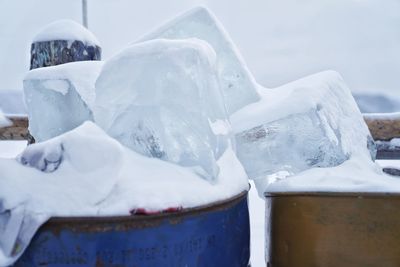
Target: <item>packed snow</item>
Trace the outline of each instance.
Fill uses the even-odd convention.
[[[392,147],[400,147],[400,138],[394,138],[389,141],[391,142],[389,142]]]
[[[259,192],[259,194],[270,194],[286,192],[355,192],[359,193],[370,192],[400,193],[400,178],[390,176],[383,173],[381,166],[366,159],[361,157],[352,157],[351,159],[338,166],[330,168],[315,168],[307,170],[291,177],[280,178],[272,177],[268,182],[264,181],[260,182],[260,186],[264,188],[264,192]]]
[[[10,120],[6,118],[4,114],[3,114],[1,110],[0,111],[0,128],[10,126],[11,124]]]
[[[391,113],[372,113],[364,114],[364,116],[366,119],[373,120],[400,120],[400,112],[395,112]]]
[[[64,19],[62,20],[58,20],[54,22],[47,25],[38,32],[33,39],[32,42],[40,42],[56,40],[61,40],[74,41],[76,40],[81,41],[86,44],[88,44],[100,46],[100,44],[96,37],[93,34],[80,24],[72,20]]]
[[[96,101],[94,109],[95,122],[111,136],[126,146],[141,154],[162,159],[195,169],[197,173],[211,181],[215,180],[218,175],[217,161],[232,142],[230,126],[221,91],[216,70],[216,54],[212,47],[204,41],[198,39],[168,40],[157,39],[133,45],[123,51],[107,61],[96,83]]]
[[[187,12],[166,23],[151,33],[147,34],[138,40],[138,42],[159,38],[174,39],[196,38],[201,39],[207,42],[214,48],[216,55],[216,65],[227,108],[230,114],[250,103],[257,101],[259,97],[256,91],[256,83],[253,76],[248,69],[237,48],[226,31],[223,26],[213,14],[207,9],[203,7],[199,7],[190,10]]]
[[[81,61],[43,68],[40,68],[29,71],[24,78],[24,96],[28,111],[30,132],[37,142],[41,142],[59,135],[75,128],[87,120],[93,120],[92,108],[95,100],[95,82],[102,68],[103,62],[99,61]]]

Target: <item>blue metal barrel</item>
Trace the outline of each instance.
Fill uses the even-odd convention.
[[[124,217],[54,218],[41,227],[33,239],[30,245],[14,266],[21,267],[47,266],[68,267],[94,266],[133,267],[213,267],[247,267],[249,263],[250,251],[250,235],[247,191],[236,197],[210,205],[189,209],[174,213],[147,216],[137,215]]]

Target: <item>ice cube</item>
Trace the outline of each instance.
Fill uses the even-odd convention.
[[[41,142],[59,135],[75,128],[80,125],[85,121],[93,119],[91,108],[94,101],[95,95],[94,84],[102,65],[100,61],[83,61],[32,70],[26,75],[24,82],[24,94],[25,100],[28,110],[30,132],[37,142]]]
[[[173,20],[163,25],[154,31],[142,37],[137,41],[144,41],[158,38],[173,39],[198,38],[207,41],[214,49],[217,56],[217,67],[218,73],[221,83],[222,90],[226,103],[229,115],[248,104],[258,101],[259,97],[256,91],[256,83],[252,75],[246,66],[238,50],[221,23],[218,20],[210,11],[202,7],[197,7],[179,16]]]
[[[209,181],[214,181],[218,174],[218,168],[216,161],[226,149],[231,137],[230,126],[219,85],[216,72],[215,51],[205,42],[197,39],[177,40],[162,40],[158,39],[137,44],[127,48],[106,63],[96,83],[96,103],[94,109],[95,122],[110,135],[126,146],[146,156],[158,158],[192,168]]]
[[[312,167],[326,167],[338,165],[347,159],[348,155],[344,154],[337,139],[332,140],[326,134],[323,123],[316,110],[310,110],[309,112],[291,115],[282,119],[261,125],[243,132],[236,135],[237,147],[237,151],[239,158],[244,165],[250,177],[258,177],[266,174],[270,174],[285,170],[291,173],[297,173]]]
[[[272,90],[260,89],[262,100],[239,111],[231,117],[234,130],[236,134],[237,153],[249,176],[254,179],[259,179],[271,174],[283,171],[294,174],[313,167],[330,167],[339,165],[348,159],[354,154],[363,154],[373,158],[376,152],[369,131],[357,106],[349,90],[338,73],[329,71],[314,75]]]

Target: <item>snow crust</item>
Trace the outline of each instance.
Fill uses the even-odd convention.
[[[191,169],[157,159],[143,156],[123,146],[92,122],[85,122],[82,126],[51,140],[29,146],[19,157],[19,161],[24,157],[38,157],[32,154],[51,155],[61,144],[63,147],[62,162],[57,171],[45,174],[29,165],[23,166],[17,160],[0,158],[0,196],[4,207],[9,208],[24,204],[26,209],[35,213],[44,213],[54,216],[107,215],[129,215],[130,210],[134,208],[145,208],[153,210],[162,210],[171,206],[187,208],[193,207],[224,199],[248,189],[247,177],[233,150],[228,149],[217,162],[221,170],[216,183],[213,185],[196,175]],[[86,193],[89,187],[92,194]]]
[[[400,138],[392,138],[394,139],[390,140],[390,145],[393,147],[400,147]]]
[[[269,181],[260,181],[259,186],[265,189],[262,193],[259,190],[259,194],[264,194],[284,192],[359,192],[357,193],[368,192],[400,193],[400,179],[384,174],[381,168],[378,164],[374,163],[367,159],[361,157],[353,156],[351,159],[336,167],[330,168],[314,168],[303,172],[291,177],[281,177],[277,179],[274,177],[269,177]]]
[[[16,259],[23,251],[12,252],[16,244],[24,249],[40,225],[52,216],[97,216],[130,215],[130,211],[137,209],[144,209],[149,212],[160,211],[173,207],[180,208],[189,208],[225,199],[249,189],[247,177],[233,150],[227,149],[217,163],[221,171],[215,184],[211,184],[198,176],[190,169],[156,159],[143,156],[123,146],[105,133],[91,121],[86,123],[72,131],[51,140],[30,146],[17,159],[0,159],[0,212],[9,211],[11,216],[5,217],[5,224],[0,230],[2,237],[0,247],[0,266],[5,266]],[[49,162],[55,162],[59,160],[60,164],[55,172],[43,173],[49,166]]]
[[[11,121],[6,118],[4,114],[3,114],[1,110],[0,111],[0,128],[4,127],[11,126]]]
[[[35,36],[31,42],[40,42],[56,40],[64,40],[73,41],[77,40],[81,41],[86,44],[88,44],[100,46],[100,44],[96,37],[93,34],[80,24],[72,20],[65,19],[61,20],[58,20],[47,25],[42,28]]]
[[[400,118],[400,112],[396,112],[392,113],[365,113],[364,116],[365,119],[374,120],[399,120]]]

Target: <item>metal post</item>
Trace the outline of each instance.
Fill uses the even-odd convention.
[[[84,26],[84,27],[88,28],[88,23],[87,6],[87,0],[82,0],[82,22]]]

